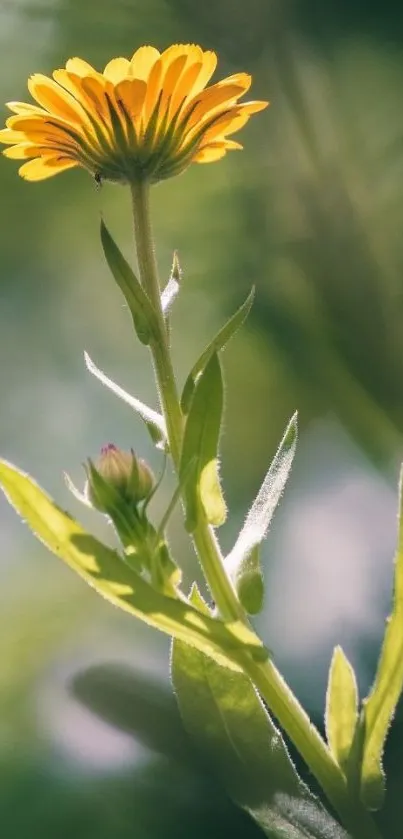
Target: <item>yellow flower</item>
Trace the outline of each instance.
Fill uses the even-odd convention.
[[[130,60],[120,57],[109,61],[102,74],[80,58],[68,59],[65,69],[54,70],[52,79],[40,74],[33,75],[28,82],[29,91],[38,104],[11,102],[7,105],[14,114],[6,121],[7,128],[0,131],[0,142],[10,145],[3,153],[9,158],[28,160],[19,168],[19,175],[30,181],[41,180],[77,166],[85,168],[99,180],[106,179],[123,183],[145,179],[155,182],[182,172],[192,162],[203,163],[218,160],[229,150],[243,147],[228,137],[243,127],[252,114],[266,107],[268,103],[259,101],[239,103],[239,98],[250,88],[251,78],[247,73],[238,73],[207,87],[216,67],[217,58],[214,52],[206,51],[195,45],[173,45],[161,53],[152,46],[144,46],[138,49]]]

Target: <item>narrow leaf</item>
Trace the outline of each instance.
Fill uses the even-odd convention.
[[[177,252],[175,250],[174,254],[170,277],[167,284],[161,294],[161,305],[163,313],[165,317],[168,315],[173,303],[177,296],[180,288],[181,269],[180,268]]]
[[[181,480],[187,472],[190,462],[195,460],[195,465],[185,485],[186,513],[187,513],[186,526],[191,533],[197,525],[199,504],[201,504],[208,521],[214,526],[218,526],[224,522],[226,514],[226,508],[219,483],[217,454],[223,406],[223,386],[220,363],[217,354],[213,354],[209,362],[197,382],[185,428],[180,465]]]
[[[251,683],[243,673],[229,671],[176,639],[172,644],[171,675],[185,727],[193,738],[212,771],[234,802],[249,813],[269,839],[347,839],[347,835],[310,792],[300,779],[290,758],[280,733],[273,723]]]
[[[388,618],[374,684],[368,697],[364,700],[363,709],[364,743],[363,750],[361,796],[368,809],[379,809],[383,803],[385,787],[382,760],[384,746],[390,724],[393,718],[397,703],[403,688],[403,512],[403,467],[402,467],[399,486],[399,514],[398,543],[395,557],[393,603],[392,613]]]
[[[125,298],[131,313],[135,330],[140,341],[144,344],[149,344],[152,335],[157,333],[155,312],[148,297],[130,266],[127,262],[102,220],[101,225],[101,241],[106,259],[113,276]]]
[[[183,413],[187,414],[190,408],[191,402],[197,379],[200,375],[214,353],[217,353],[222,350],[237,330],[245,321],[251,309],[254,298],[255,291],[253,287],[245,301],[241,306],[227,322],[217,334],[198,359],[192,369],[185,383],[181,399],[181,405]]]
[[[297,435],[297,414],[295,413],[287,426],[286,431],[257,496],[247,516],[246,520],[235,545],[226,560],[227,568],[245,608],[253,614],[261,609],[263,593],[262,588],[263,579],[256,549],[266,536],[273,516],[286,484],[296,449]]]
[[[167,433],[164,419],[161,414],[155,411],[139,400],[128,393],[122,388],[114,382],[102,371],[97,367],[90,357],[87,352],[84,352],[85,363],[90,373],[91,373],[117,396],[129,405],[141,418],[144,422],[154,443],[156,443],[158,447],[166,449],[167,445]]]
[[[60,557],[84,580],[112,604],[166,633],[179,638],[224,662],[227,667],[238,669],[237,654],[241,648],[246,649],[256,660],[267,658],[267,653],[259,639],[239,622],[225,623],[203,614],[184,600],[165,596],[156,590],[134,571],[123,563],[118,553],[104,545],[83,529],[81,525],[55,504],[52,500],[30,477],[4,461],[0,461],[0,485],[9,501],[28,524],[32,531],[55,555]]]
[[[349,761],[353,744],[358,716],[358,690],[354,671],[351,665],[340,646],[337,646],[334,651],[330,667],[326,699],[326,713],[325,718],[327,738],[330,750],[347,777],[349,773]]]

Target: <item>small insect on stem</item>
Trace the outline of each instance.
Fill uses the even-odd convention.
[[[94,179],[96,184],[96,186],[98,189],[102,187],[102,177],[100,173],[98,172],[97,171],[94,175]]]

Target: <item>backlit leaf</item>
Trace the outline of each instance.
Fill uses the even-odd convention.
[[[254,298],[254,289],[253,287],[245,301],[241,306],[227,322],[217,334],[203,352],[194,365],[185,383],[181,399],[181,406],[183,413],[187,414],[190,408],[192,398],[196,383],[198,378],[214,353],[217,353],[222,350],[237,330],[245,321],[251,309]]]
[[[263,597],[263,578],[258,557],[257,548],[266,536],[273,516],[284,489],[290,471],[296,448],[297,436],[297,414],[293,414],[277,452],[271,464],[257,496],[250,510],[234,547],[226,559],[226,566],[245,609],[254,614],[261,609]]]
[[[163,416],[159,413],[150,408],[135,397],[128,393],[122,388],[114,382],[102,371],[97,367],[86,351],[84,356],[87,369],[103,384],[108,388],[117,396],[128,404],[141,418],[145,424],[153,441],[158,447],[166,449],[167,445],[167,434],[165,422]]]
[[[326,811],[300,779],[290,758],[283,740],[248,678],[242,673],[232,672],[176,639],[172,644],[171,675],[185,727],[194,740],[212,771],[234,802],[249,813],[269,839],[347,839],[347,834]]]
[[[152,304],[133,271],[121,252],[102,220],[101,225],[101,241],[106,259],[114,278],[125,298],[131,313],[135,330],[140,341],[144,344],[149,344],[152,335],[157,334],[156,317]]]
[[[329,747],[334,757],[347,777],[349,773],[348,763],[351,753],[358,716],[358,688],[353,668],[341,648],[337,646],[334,651],[330,668],[326,699],[326,733]]]
[[[368,809],[379,809],[383,803],[385,787],[382,758],[385,741],[403,686],[403,468],[400,475],[399,496],[399,515],[398,544],[395,558],[393,604],[392,614],[388,618],[374,684],[369,695],[363,702],[363,716],[364,738],[361,785],[361,796]]]
[[[4,461],[0,461],[0,485],[9,501],[35,534],[54,554],[62,559],[84,580],[112,604],[168,634],[179,638],[224,662],[227,667],[238,669],[237,653],[243,646],[254,658],[263,659],[268,656],[258,637],[239,622],[225,623],[203,614],[183,600],[165,596],[157,591],[122,561],[118,553],[102,544],[69,515],[58,507],[46,493],[27,475]]]
[[[226,508],[219,481],[218,470],[218,447],[223,406],[223,385],[220,365],[218,357],[214,352],[197,382],[185,428],[180,465],[180,477],[184,476],[191,461],[196,461],[185,486],[186,512],[186,527],[192,532],[197,524],[200,503],[210,524],[218,526],[224,522],[226,514]]]

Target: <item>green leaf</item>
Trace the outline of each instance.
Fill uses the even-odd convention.
[[[166,450],[168,445],[166,425],[163,416],[159,413],[150,408],[139,400],[128,393],[107,376],[106,374],[97,367],[86,351],[84,353],[85,362],[88,370],[92,374],[103,384],[108,388],[117,396],[129,405],[141,418],[145,424],[153,442],[156,443],[157,447]]]
[[[180,266],[177,252],[175,250],[173,257],[171,272],[168,282],[161,294],[161,307],[165,317],[169,314],[171,307],[179,292],[180,288],[181,269]]]
[[[383,803],[385,788],[384,773],[382,765],[383,750],[389,727],[394,715],[395,709],[403,687],[403,467],[400,474],[399,493],[399,515],[398,544],[395,558],[393,604],[392,614],[388,618],[374,684],[369,695],[363,702],[363,717],[364,739],[361,784],[361,796],[368,809],[379,809]]]
[[[223,406],[223,386],[220,363],[217,354],[214,352],[199,378],[194,392],[190,410],[186,423],[182,448],[180,467],[181,480],[187,473],[190,462],[195,460],[195,466],[186,482],[184,494],[186,501],[186,526],[191,533],[197,525],[200,503],[210,524],[218,526],[225,522],[226,508],[219,483],[217,454]]]
[[[337,646],[334,651],[330,667],[326,699],[326,712],[325,716],[326,732],[329,748],[345,775],[349,777],[349,763],[358,717],[358,690],[354,671],[351,665],[340,646]]]
[[[347,839],[347,835],[310,792],[300,779],[292,763],[280,733],[273,723],[251,683],[243,673],[229,671],[180,641],[174,640],[171,662],[171,675],[185,727],[193,738],[209,766],[233,801],[251,815],[269,839]]]
[[[106,722],[117,729],[131,735],[149,749],[191,766],[194,762],[194,750],[182,722],[172,691],[162,682],[153,678],[148,674],[140,672],[121,664],[107,663],[93,665],[73,676],[70,688],[75,698]]]
[[[228,667],[238,669],[237,656],[240,650],[247,650],[256,660],[267,659],[267,652],[255,634],[239,622],[225,623],[204,615],[185,601],[165,596],[156,590],[125,564],[117,553],[104,545],[83,529],[81,525],[57,506],[47,494],[27,475],[4,461],[0,461],[0,485],[9,501],[35,534],[55,555],[60,557],[84,580],[112,604],[168,634],[179,638],[221,661]]]
[[[255,291],[253,287],[245,301],[241,306],[227,322],[217,334],[198,359],[192,369],[185,383],[181,399],[181,407],[184,414],[187,414],[189,411],[196,383],[198,378],[214,353],[217,353],[222,350],[237,330],[245,321],[251,309],[254,298]]]
[[[261,610],[263,598],[263,578],[257,548],[265,537],[287,481],[296,449],[297,435],[297,412],[291,419],[257,496],[250,510],[234,547],[226,559],[226,566],[243,605],[249,613],[254,614]]]
[[[264,580],[260,560],[260,546],[256,545],[251,549],[250,553],[243,558],[243,562],[238,565],[238,574],[232,574],[230,568],[229,570],[240,600],[243,606],[248,613],[253,615],[259,613],[263,607],[264,593]]]
[[[156,314],[148,297],[134,273],[132,269],[123,256],[103,221],[101,219],[101,241],[106,259],[113,276],[125,298],[131,313],[135,330],[140,341],[144,344],[148,345],[152,336],[157,335]]]

